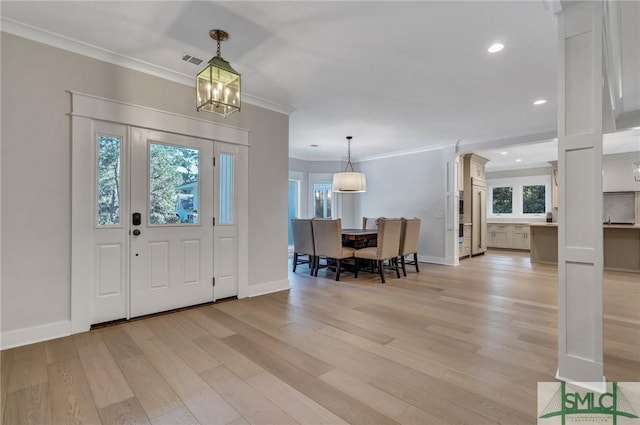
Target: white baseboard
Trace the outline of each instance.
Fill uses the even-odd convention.
[[[34,343],[71,335],[71,321],[63,321],[10,331],[5,331],[0,334],[0,349],[7,349],[26,345]]]
[[[268,282],[256,285],[250,285],[248,288],[249,293],[249,297],[259,296],[271,293],[290,289],[290,283],[288,279],[285,280]]]
[[[446,265],[450,265],[452,264],[448,263],[446,258],[444,257],[424,256],[420,256],[419,254],[418,259],[418,261],[421,262],[439,264]]]

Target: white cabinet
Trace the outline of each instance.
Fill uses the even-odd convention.
[[[486,198],[486,184],[485,165],[488,161],[487,159],[472,153],[461,156],[463,177],[463,200],[464,218],[471,223],[471,255],[486,253],[487,245]]]
[[[489,247],[498,248],[509,248],[510,242],[510,225],[506,224],[489,224],[487,227],[488,239],[489,237],[488,245]]]
[[[488,241],[488,247],[494,248],[529,250],[530,248],[529,227],[527,224],[505,223],[492,223],[487,225]]]
[[[460,235],[463,239],[462,243],[459,244],[459,257],[465,257],[471,255],[471,226],[472,225],[468,224],[463,226],[463,233],[464,234]]]
[[[487,235],[486,212],[486,187],[473,185],[472,188],[472,198],[471,202],[472,210],[472,234],[471,241],[472,245],[471,252],[472,255],[480,254],[486,252],[487,248]]]
[[[512,225],[511,242],[511,248],[514,249],[530,250],[529,225]]]

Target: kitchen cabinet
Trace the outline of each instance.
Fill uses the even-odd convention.
[[[477,255],[486,252],[487,246],[487,233],[486,200],[486,181],[485,166],[488,160],[478,155],[471,153],[462,156],[463,188],[463,207],[465,222],[470,222],[471,226],[471,255]]]
[[[603,225],[603,265],[605,270],[616,270],[640,273],[640,225]],[[558,264],[558,227],[556,223],[547,224],[531,224],[531,263],[539,263]]]
[[[529,225],[512,225],[511,241],[510,245],[511,249],[530,250]]]
[[[471,251],[471,255],[477,255],[486,252],[487,248],[487,235],[486,212],[486,186],[472,185],[472,198],[471,202],[472,206],[472,233],[471,242],[472,246]]]
[[[461,227],[463,227],[463,231],[461,236],[462,238],[462,243],[459,244],[459,258],[470,256],[471,254],[471,224],[465,224]]]
[[[509,239],[510,239],[509,224],[487,224],[487,231],[489,240],[488,243],[488,247],[497,248],[509,248],[510,243]]]
[[[487,225],[488,241],[488,247],[495,248],[529,250],[530,248],[529,226],[527,224],[507,223],[491,223]]]

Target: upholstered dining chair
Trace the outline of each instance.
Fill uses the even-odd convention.
[[[385,283],[384,270],[383,262],[390,259],[390,265],[395,267],[396,275],[400,279],[399,269],[397,260],[399,255],[399,250],[401,230],[401,219],[392,219],[380,218],[378,221],[377,246],[373,247],[368,247],[357,250],[354,254],[356,258],[356,267],[355,276],[358,277],[359,260],[363,259],[375,261],[380,274],[382,283]]]
[[[419,268],[417,255],[419,235],[421,220],[417,218],[409,219],[402,218],[401,234],[399,256],[404,277],[407,276],[406,269],[406,264],[415,265],[416,272],[420,272]],[[405,257],[412,254],[413,254],[413,261],[406,261]]]
[[[315,272],[316,277],[320,266],[319,261],[321,257],[328,259],[332,259],[336,261],[336,275],[335,280],[339,281],[341,271],[344,259],[352,258],[356,249],[342,246],[342,234],[341,219],[313,219],[313,232],[315,244],[315,253],[316,257]]]
[[[296,272],[297,265],[302,264],[309,264],[311,274],[313,274],[315,265],[316,264],[313,232],[311,219],[292,219],[291,221],[294,247],[293,250],[293,272]],[[299,258],[306,256],[306,260]]]
[[[364,217],[363,215],[363,221],[362,228],[365,229],[376,229],[378,228],[377,223],[378,218],[370,217]]]

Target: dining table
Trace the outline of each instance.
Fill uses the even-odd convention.
[[[376,241],[377,237],[377,229],[366,229],[350,228],[342,229],[342,233],[343,245],[347,246],[351,246],[355,248],[361,248],[369,246],[375,246]]]

